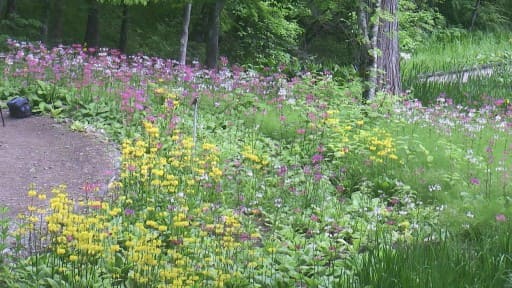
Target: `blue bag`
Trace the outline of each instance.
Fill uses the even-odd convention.
[[[25,118],[31,116],[31,108],[28,99],[23,97],[19,97],[17,96],[7,102],[7,105],[9,109],[9,114],[11,117],[18,118]]]

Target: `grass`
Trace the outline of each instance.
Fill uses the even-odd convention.
[[[471,33],[465,32],[440,32],[440,34],[432,36],[431,41],[426,45],[417,48],[410,59],[403,62],[401,68],[404,75],[418,75],[424,73],[460,71],[465,68],[472,68],[479,65],[497,63],[510,62],[510,56],[512,52],[510,48],[512,34],[505,32],[496,33],[476,32]]]
[[[420,239],[412,244],[404,244],[386,245],[381,249],[373,249],[358,256],[360,268],[358,273],[342,287],[507,287],[510,283],[510,272],[512,246],[510,240],[510,224],[501,224],[483,228],[478,234],[467,231],[463,235],[448,236],[446,231],[439,230],[437,238],[428,240]],[[357,281],[353,281],[354,277]]]
[[[403,85],[404,89],[409,89],[415,97],[429,104],[434,103],[436,98],[440,96],[453,99],[456,103],[464,105],[477,106],[495,99],[507,98],[509,93],[511,68],[511,59],[512,53],[510,46],[512,35],[508,33],[479,33],[462,33],[450,36],[434,37],[433,41],[417,50],[409,60],[402,61],[401,66]],[[484,65],[496,67],[494,72],[490,77],[476,75],[463,82],[462,75],[457,75],[453,81],[440,82],[420,80],[426,75],[431,75],[435,73],[454,72],[480,67]]]
[[[21,45],[10,53],[0,88],[2,100],[19,94],[28,97],[45,113],[73,119],[76,127],[92,124],[105,129],[122,150],[121,167],[118,180],[109,186],[108,200],[96,194],[100,183],[90,183],[78,202],[71,200],[64,185],[50,191],[28,190],[34,202],[46,203],[43,210],[31,209],[19,220],[22,224],[9,239],[17,239],[18,246],[4,256],[0,284],[7,287],[459,287],[511,284],[509,273],[511,205],[509,189],[511,108],[505,100],[476,107],[457,105],[445,97],[427,107],[412,99],[382,96],[362,106],[358,81],[348,81],[342,86],[327,75],[309,75],[286,82],[281,74],[263,75],[237,68],[206,71],[198,67],[178,67],[163,59],[150,60],[136,56],[125,62],[110,51],[103,52],[111,57],[91,55],[71,47],[42,53],[35,47]],[[39,63],[44,69],[35,69],[20,56],[20,51],[53,60]],[[0,221],[1,232],[11,224]],[[3,232],[0,242],[7,246],[7,237]],[[26,255],[26,247],[40,247]],[[60,64],[74,68],[59,70]],[[122,64],[111,65],[112,58]],[[193,100],[198,99],[197,111]]]

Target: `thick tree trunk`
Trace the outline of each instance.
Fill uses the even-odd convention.
[[[99,45],[99,6],[97,0],[88,0],[88,13],[86,29],[85,37],[84,41],[88,47],[92,47],[97,48]]]
[[[50,33],[51,35],[51,40],[52,46],[59,45],[57,44],[62,44],[63,40],[62,38],[63,32],[63,19],[64,1],[66,0],[55,0],[54,2],[52,18],[54,22]]]
[[[398,0],[382,0],[382,6],[381,6],[383,17],[380,17],[380,25],[377,37],[377,48],[381,55],[377,59],[377,71],[382,71],[382,73],[379,72],[377,76],[377,88],[378,90],[397,95],[401,94],[400,62],[398,36]]]
[[[217,67],[217,62],[219,54],[219,47],[220,25],[220,17],[225,1],[226,0],[217,0],[210,8],[210,14],[208,18],[209,22],[208,41],[206,49],[206,63],[208,68],[212,69]]]
[[[119,49],[122,53],[126,53],[127,46],[128,32],[128,21],[129,23],[128,14],[128,5],[124,4],[123,3],[122,10],[122,18],[120,34],[119,43]]]
[[[188,42],[189,28],[191,12],[192,4],[193,3],[189,2],[185,4],[184,11],[183,28],[180,41],[180,54],[179,61],[181,65],[185,65],[186,63],[186,59]]]

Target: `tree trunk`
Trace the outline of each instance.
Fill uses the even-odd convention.
[[[472,31],[474,27],[474,25],[478,16],[479,9],[481,4],[481,0],[476,0],[476,1],[472,15],[472,17],[470,25],[469,30]]]
[[[85,37],[84,41],[88,47],[93,48],[97,48],[99,45],[99,8],[97,0],[88,0],[88,13],[86,29]]]
[[[41,41],[47,45],[49,45],[48,40],[49,42],[49,36],[48,32],[49,28],[50,13],[51,7],[50,0],[44,0],[43,3],[44,3],[41,16]]]
[[[128,21],[129,23],[128,14],[128,5],[124,4],[123,3],[122,12],[122,18],[120,34],[119,43],[119,49],[122,53],[126,53],[127,46],[128,30]]]
[[[186,56],[187,52],[189,28],[191,12],[192,4],[193,3],[189,2],[185,4],[184,11],[183,28],[181,37],[180,42],[180,56],[179,61],[181,65],[185,65],[186,63]]]
[[[217,62],[219,54],[219,46],[220,24],[220,17],[225,1],[226,0],[217,0],[210,8],[210,14],[208,18],[209,22],[208,41],[206,49],[207,57],[206,62],[208,68],[212,69],[217,67]]]
[[[64,4],[64,0],[55,0],[54,2],[52,19],[54,20],[53,26],[51,30],[51,40],[52,46],[59,45],[57,44],[62,44],[63,40],[62,38],[63,32],[63,16]]]
[[[382,0],[382,8],[383,17],[380,17],[380,21],[377,37],[377,48],[380,53],[379,57],[377,57],[377,89],[395,95],[401,94],[400,63],[398,35],[398,0]]]
[[[379,27],[377,19],[382,0],[376,0],[375,2],[369,1],[361,0],[359,7],[358,19],[359,31],[362,37],[362,41],[359,53],[360,58],[359,61],[359,75],[364,81],[365,85],[363,93],[363,98],[366,100],[374,98],[377,84],[377,64],[378,50],[376,49]]]
[[[3,19],[7,19],[11,17],[10,16],[16,13],[16,0],[7,0],[7,2],[3,17]]]

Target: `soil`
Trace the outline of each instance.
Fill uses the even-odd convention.
[[[116,147],[98,132],[75,132],[70,130],[67,122],[59,122],[47,116],[33,116],[21,119],[10,118],[8,111],[3,110],[5,121],[5,128],[0,124],[0,207],[5,205],[9,209],[6,215],[0,215],[0,219],[6,216],[13,219],[20,213],[25,212],[31,200],[27,193],[30,188],[34,187],[38,193],[46,193],[50,199],[52,189],[62,184],[67,185],[67,190],[71,198],[76,199],[84,198],[85,193],[84,188],[86,184],[98,185],[101,192],[105,192],[108,185],[115,177],[119,158]]]

